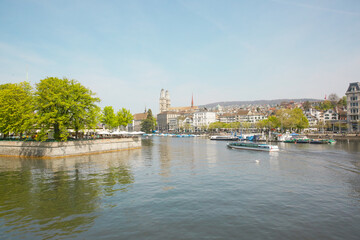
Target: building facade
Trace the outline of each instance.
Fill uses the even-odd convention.
[[[147,118],[147,113],[138,113],[133,115],[133,119],[132,123],[128,125],[128,131],[140,131],[141,129],[141,122]]]
[[[329,121],[338,120],[338,115],[335,109],[328,109],[328,110],[324,112],[324,119],[325,121]]]
[[[220,115],[219,116],[219,121],[225,123],[231,123],[236,122],[236,116],[238,115],[231,113],[225,113]]]
[[[236,116],[236,121],[239,122],[246,122],[255,123],[259,121],[263,120],[267,118],[265,115],[258,113],[252,113],[251,111],[245,110],[239,110]]]
[[[162,112],[157,115],[158,130],[161,132],[175,131],[178,127],[178,118],[180,115],[179,113],[175,112]]]
[[[356,82],[354,83],[350,83],[348,89],[346,93],[347,99],[347,117],[348,131],[351,132],[359,132],[360,130],[359,128],[360,124],[360,82]]]
[[[211,123],[216,122],[216,113],[214,112],[208,112],[203,111],[199,112],[195,112],[193,115],[193,126],[196,128],[202,128],[209,125]]]

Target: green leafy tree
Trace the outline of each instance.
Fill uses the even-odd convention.
[[[247,131],[251,126],[251,123],[249,122],[242,122],[241,126]]]
[[[276,112],[276,118],[272,120],[275,124],[275,126],[279,126],[279,122],[283,128],[288,129],[302,129],[308,127],[309,125],[308,121],[306,117],[300,108],[297,108],[293,109],[282,109]]]
[[[337,95],[338,94],[333,93],[331,94],[330,94],[328,98],[332,105],[335,106],[336,106],[337,102],[338,104],[339,98]]]
[[[259,121],[255,124],[258,129],[261,129],[269,127],[268,126],[268,120],[266,119],[261,120]]]
[[[34,120],[34,100],[31,85],[27,82],[23,82],[18,84],[6,84],[0,85],[0,130],[4,135],[5,137],[9,135],[9,133],[20,134],[20,138],[23,133],[33,128]]]
[[[100,109],[95,103],[100,102],[99,98],[94,97],[95,94],[90,90],[81,85],[80,83],[73,80],[69,81],[69,90],[70,94],[69,95],[70,113],[70,126],[75,130],[76,138],[78,138],[79,131],[87,128],[90,129],[96,128],[95,127],[98,122]]]
[[[281,124],[280,123],[279,119],[275,116],[271,116],[267,119],[264,119],[256,123],[256,127],[259,128],[274,129],[280,127]]]
[[[209,124],[209,129],[212,130],[217,129],[228,128],[228,125],[226,123],[220,122],[214,122]]]
[[[125,127],[132,122],[133,118],[133,115],[129,112],[131,111],[124,108],[122,108],[122,109],[118,111],[116,116],[117,118],[117,125]]]
[[[303,107],[305,111],[308,111],[312,106],[310,102],[309,101],[305,101],[303,104]]]
[[[49,77],[42,80],[36,85],[35,100],[35,106],[37,113],[36,121],[40,130],[37,139],[43,141],[47,139],[49,130],[53,128],[54,134],[54,139],[58,141],[66,141],[69,134],[68,129],[73,128],[77,132],[85,127],[95,124],[96,114],[98,112],[98,108],[95,103],[99,101],[99,99],[94,97],[94,94],[75,80],[70,80],[66,78],[61,79],[54,77]]]
[[[155,131],[156,123],[156,119],[153,117],[151,109],[150,108],[147,112],[147,118],[141,122],[141,131],[148,133],[151,133],[154,129]]]
[[[307,118],[303,113],[303,111],[299,108],[294,108],[296,109],[292,109],[291,116],[291,121],[295,123],[295,127],[298,129],[303,129],[308,127],[309,125],[308,119]]]
[[[268,126],[272,129],[281,127],[281,123],[279,119],[275,116],[269,116],[267,120],[268,124]]]
[[[327,100],[326,100],[321,103],[320,104],[318,107],[315,108],[318,110],[324,110],[324,111],[334,108],[335,106],[331,101]]]
[[[344,97],[340,98],[337,104],[338,106],[345,107],[347,106],[347,97],[346,96],[342,96]]]
[[[232,122],[228,124],[228,128],[235,129],[239,129],[241,124],[239,123],[241,122]]]
[[[185,131],[189,131],[192,130],[192,125],[191,127],[190,123],[185,123],[184,126]]]
[[[112,106],[105,106],[102,112],[101,123],[105,124],[105,127],[108,129],[112,129],[117,127],[117,119]]]

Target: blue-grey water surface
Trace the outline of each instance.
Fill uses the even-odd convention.
[[[226,149],[226,142],[218,142],[200,138],[178,138],[154,137],[143,140],[143,149],[77,157],[44,160],[36,159],[0,158],[0,239],[268,239],[360,239],[360,142],[339,142],[333,145],[279,144],[281,151],[276,153]]]

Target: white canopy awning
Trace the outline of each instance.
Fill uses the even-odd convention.
[[[97,133],[97,134],[102,135],[107,135],[111,133],[107,131],[100,131],[98,132]]]
[[[110,133],[113,135],[125,135],[130,134],[128,132],[124,131],[117,131]]]
[[[139,131],[138,132],[134,131],[135,132],[129,132],[130,135],[141,135],[145,134],[145,132]]]

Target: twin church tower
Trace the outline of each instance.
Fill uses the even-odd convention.
[[[159,100],[160,108],[159,107],[160,113],[170,110],[169,109],[171,104],[170,99],[169,93],[168,90],[161,89],[160,98]]]
[[[171,104],[169,92],[168,90],[161,89],[159,103],[159,107],[160,113],[167,112],[167,111],[184,112],[192,112],[198,109],[198,107],[195,107],[194,104],[193,97],[192,95],[191,106],[189,107],[171,107]]]

